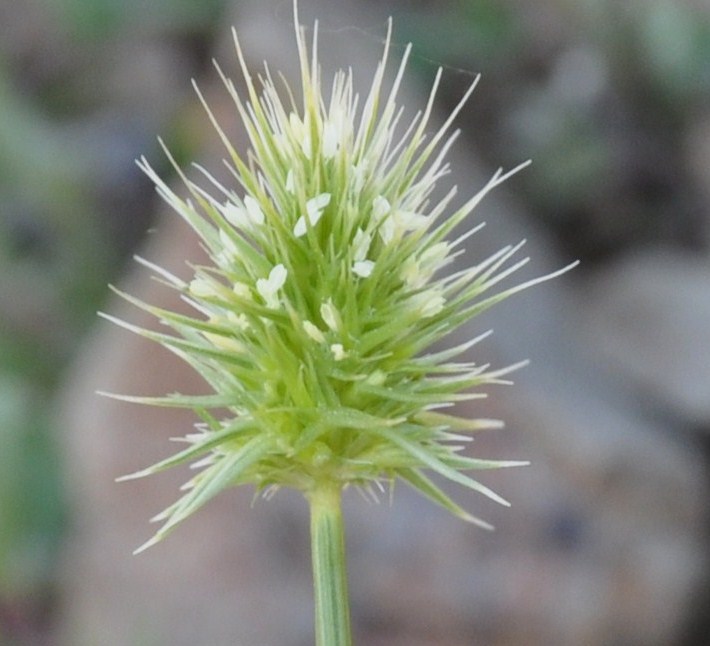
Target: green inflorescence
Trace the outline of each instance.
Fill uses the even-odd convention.
[[[524,462],[479,460],[460,453],[471,432],[501,425],[497,420],[463,419],[441,411],[453,403],[481,397],[480,386],[507,383],[503,377],[518,365],[496,371],[460,358],[486,334],[450,349],[433,351],[429,348],[499,301],[561,271],[498,292],[497,285],[527,262],[515,259],[521,245],[508,246],[463,271],[445,272],[479,224],[454,240],[451,235],[486,194],[526,164],[506,173],[500,171],[459,209],[448,209],[457,189],[431,204],[432,189],[447,172],[446,153],[458,135],[450,125],[476,85],[475,81],[440,129],[428,131],[440,70],[426,104],[406,128],[397,98],[410,50],[406,49],[391,85],[385,83],[392,25],[369,92],[361,104],[353,90],[352,71],[336,73],[328,100],[322,96],[315,25],[312,52],[308,52],[302,27],[295,30],[301,69],[301,104],[290,90],[279,93],[268,68],[255,81],[249,73],[235,33],[236,48],[246,84],[245,96],[219,71],[251,143],[246,157],[234,149],[198,90],[205,109],[225,145],[233,181],[226,186],[200,167],[206,188],[188,178],[175,164],[190,197],[180,198],[142,158],[139,163],[166,202],[192,227],[210,256],[210,264],[194,268],[194,277],[188,283],[143,260],[195,310],[192,316],[158,308],[122,293],[126,299],[157,317],[172,333],[153,332],[111,317],[118,324],[162,344],[192,366],[212,388],[207,396],[117,397],[153,405],[194,409],[202,420],[186,438],[189,446],[173,456],[127,478],[145,476],[188,461],[201,468],[186,486],[184,495],[156,518],[163,526],[142,549],[155,543],[222,489],[248,483],[267,495],[284,486],[309,494],[324,483],[369,488],[400,479],[463,519],[489,527],[456,504],[424,472],[433,472],[506,505],[507,501],[468,475],[468,471],[520,465]]]

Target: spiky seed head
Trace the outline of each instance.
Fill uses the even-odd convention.
[[[201,419],[184,450],[127,478],[149,475],[188,461],[200,468],[185,487],[184,495],[155,519],[164,524],[144,548],[156,542],[221,490],[248,483],[265,492],[288,486],[307,493],[325,481],[368,488],[371,483],[401,479],[462,519],[489,526],[457,505],[423,473],[429,470],[507,505],[506,501],[464,472],[525,464],[517,461],[480,460],[460,454],[462,442],[472,432],[501,425],[496,420],[466,420],[437,410],[480,395],[479,387],[500,382],[517,365],[495,371],[459,358],[482,337],[445,351],[429,352],[428,348],[500,300],[560,272],[495,293],[493,287],[527,261],[512,261],[520,246],[509,246],[453,275],[443,272],[468,234],[452,241],[449,237],[487,193],[525,165],[504,174],[500,169],[478,193],[453,212],[447,209],[456,189],[432,206],[429,202],[433,187],[447,171],[444,155],[456,137],[450,126],[476,85],[477,77],[442,126],[430,133],[430,118],[441,69],[423,109],[404,130],[397,127],[402,115],[397,96],[410,52],[407,46],[390,88],[384,86],[391,39],[391,22],[368,95],[361,104],[353,88],[352,71],[336,73],[328,101],[323,96],[316,48],[317,23],[310,54],[296,13],[296,43],[300,61],[302,105],[295,104],[291,91],[279,93],[268,70],[255,82],[248,70],[235,31],[234,42],[246,85],[245,96],[219,71],[251,143],[246,158],[234,148],[197,89],[211,122],[225,145],[234,182],[226,187],[201,168],[208,187],[193,182],[176,166],[190,197],[179,197],[142,158],[139,163],[165,201],[192,227],[209,254],[210,264],[196,267],[188,284],[149,263],[195,309],[192,316],[158,308],[124,294],[129,301],[153,314],[173,331],[167,335],[111,320],[161,344],[188,362],[210,386],[212,394],[204,396],[177,394],[156,398],[119,396],[130,401],[195,410]]]

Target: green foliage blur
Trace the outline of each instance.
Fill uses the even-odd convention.
[[[121,64],[136,43],[146,51],[141,60],[150,60],[153,44],[168,43],[156,51],[167,61],[173,51],[185,54],[185,93],[189,92],[189,79],[210,46],[224,0],[158,0],[149,4],[138,0],[31,0],[26,3],[7,3],[0,10],[0,215],[0,487],[0,644],[39,643],[51,617],[53,588],[64,529],[70,520],[62,476],[62,440],[57,420],[57,397],[67,370],[107,296],[107,283],[116,277],[150,223],[152,192],[133,163],[137,155],[154,149],[157,132],[169,133],[181,106],[147,100],[143,108],[131,104],[132,87]]]
[[[223,0],[153,0],[148,3],[143,0],[123,0],[119,3],[115,0],[50,0],[76,36],[92,41],[118,33],[137,29],[180,30],[187,26],[191,29],[210,27],[222,10]]]
[[[452,105],[467,82],[466,73],[482,73],[482,81],[471,105],[464,131],[473,135],[470,143],[491,166],[513,165],[521,159],[533,158],[533,167],[521,177],[522,202],[555,236],[567,254],[582,259],[588,268],[632,247],[650,244],[672,244],[691,249],[707,245],[707,234],[699,214],[703,210],[688,155],[695,128],[702,124],[710,104],[710,6],[686,0],[669,0],[517,2],[510,0],[445,0],[421,5],[397,21],[405,30],[404,39],[416,40],[418,63],[429,76],[433,65],[445,64],[444,91]]]

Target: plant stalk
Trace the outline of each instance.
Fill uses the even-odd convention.
[[[315,610],[315,626],[316,646],[352,646],[345,554],[344,529],[341,507],[341,486],[337,483],[324,483],[308,494],[311,517],[311,539]]]

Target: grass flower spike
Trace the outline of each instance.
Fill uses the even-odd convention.
[[[159,540],[223,489],[249,483],[268,496],[283,486],[302,491],[311,505],[318,644],[349,644],[344,570],[333,573],[332,562],[343,563],[340,493],[350,485],[369,493],[399,478],[462,519],[488,528],[488,524],[464,510],[429,478],[432,472],[507,506],[506,501],[470,475],[477,470],[519,465],[523,462],[479,460],[460,452],[471,432],[500,425],[496,420],[462,419],[444,411],[454,403],[481,397],[480,387],[501,383],[516,366],[495,370],[460,358],[486,334],[450,349],[433,351],[429,348],[502,299],[562,272],[498,291],[499,283],[526,263],[515,258],[521,245],[509,246],[457,273],[444,272],[478,225],[454,240],[450,236],[488,192],[520,169],[498,173],[459,209],[448,209],[456,188],[435,204],[430,200],[436,183],[449,172],[445,157],[457,134],[450,125],[475,87],[475,81],[439,130],[430,131],[430,119],[441,71],[437,74],[428,101],[407,126],[397,96],[411,49],[405,50],[391,85],[385,83],[391,27],[368,94],[360,98],[354,93],[352,71],[336,73],[328,96],[323,96],[317,53],[317,23],[309,53],[302,27],[295,29],[302,84],[299,92],[279,92],[268,68],[256,79],[248,70],[235,33],[236,49],[247,88],[244,95],[219,71],[251,143],[246,157],[235,150],[200,94],[203,104],[226,149],[233,181],[225,187],[202,168],[203,184],[194,183],[176,166],[190,197],[178,197],[143,158],[139,163],[166,202],[193,228],[209,254],[210,264],[194,268],[194,278],[187,283],[148,263],[194,310],[193,316],[160,309],[123,294],[126,299],[156,316],[171,332],[161,333],[114,321],[165,346],[190,364],[210,386],[211,395],[174,394],[159,398],[121,397],[134,402],[193,409],[201,419],[180,452],[129,477],[146,476],[188,461],[198,468],[178,501],[155,518],[163,524],[144,548]]]

